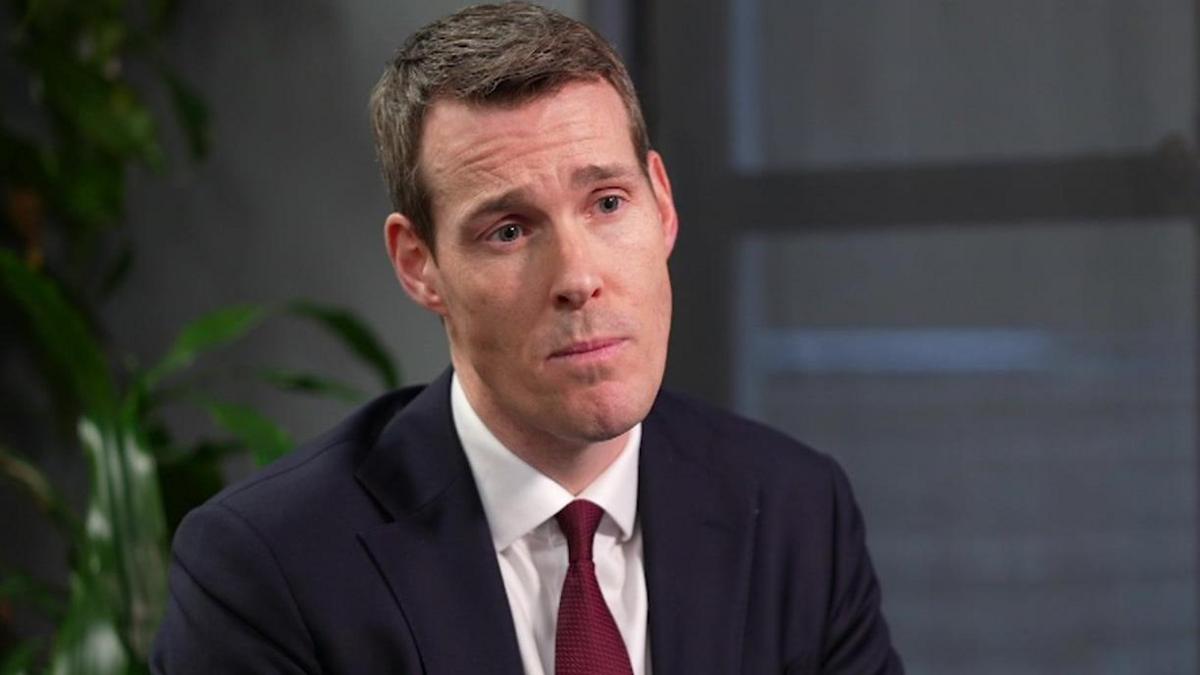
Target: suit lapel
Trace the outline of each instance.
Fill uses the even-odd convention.
[[[395,598],[411,630],[426,673],[433,675],[480,672],[520,675],[522,667],[510,611],[485,515],[468,465],[455,432],[449,407],[449,370],[414,399],[381,434],[375,446],[360,464],[355,476],[395,521],[359,535]]]
[[[712,440],[680,424],[675,431],[657,405],[644,424],[639,477],[639,512],[644,534],[644,555],[649,604],[648,630],[652,665],[654,673],[734,673],[740,669],[751,554],[756,522],[755,494],[743,491],[710,466],[705,458]]]
[[[413,634],[426,673],[433,675],[474,672],[520,675],[523,671],[510,611],[486,519],[470,469],[455,432],[449,406],[449,370],[402,409],[358,467],[357,480],[395,520],[359,535],[392,593]],[[732,673],[740,668],[751,553],[756,521],[755,495],[739,488],[710,466],[705,456],[712,441],[656,407],[644,423],[639,475],[638,511],[644,536],[645,569],[649,601],[648,625],[652,667],[654,673]]]

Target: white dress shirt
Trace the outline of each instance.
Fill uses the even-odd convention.
[[[454,424],[472,470],[490,529],[513,620],[524,669],[527,675],[550,675],[554,674],[555,632],[560,595],[568,564],[567,544],[553,516],[575,498],[587,499],[605,510],[594,540],[593,556],[599,585],[629,653],[634,675],[649,675],[648,643],[646,625],[648,603],[644,572],[641,530],[636,513],[641,424],[631,430],[628,442],[615,461],[581,493],[576,496],[514,455],[493,435],[473,409],[455,373],[451,386],[451,405]]]

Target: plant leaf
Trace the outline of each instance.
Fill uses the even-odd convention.
[[[261,322],[266,313],[263,308],[252,305],[236,305],[218,309],[200,317],[184,327],[166,356],[145,375],[146,387],[152,387],[165,377],[192,364],[201,354],[240,339]]]
[[[268,383],[284,391],[307,394],[329,398],[349,403],[358,403],[366,398],[362,392],[350,386],[332,379],[309,373],[304,373],[275,369],[264,369],[259,372],[259,377]]]
[[[29,675],[32,671],[33,666],[40,644],[38,640],[30,640],[13,647],[0,663],[0,675]]]
[[[177,11],[177,4],[176,0],[151,0],[149,3],[153,24],[158,31],[164,31],[172,21]]]
[[[120,251],[105,273],[100,285],[100,289],[97,297],[102,301],[109,298],[124,282],[133,266],[134,258],[134,250],[130,242],[126,241],[122,246]]]
[[[76,568],[71,577],[71,604],[66,616],[60,624],[52,651],[49,672],[54,674],[83,673],[99,675],[123,675],[129,671],[132,659],[118,629],[118,619],[109,595],[100,579]]]
[[[136,410],[121,408],[107,362],[87,323],[50,280],[28,268],[7,250],[0,250],[0,285],[20,304],[52,362],[68,374],[85,412],[79,423],[79,439],[91,466],[91,490],[87,515],[74,545],[79,560],[72,586],[72,602],[55,648],[54,662],[64,664],[65,672],[110,672],[93,668],[128,663],[127,644],[140,659],[146,656],[166,599],[165,527],[154,461],[142,443]]]
[[[275,423],[253,409],[242,405],[203,399],[199,404],[206,408],[215,423],[231,433],[249,448],[257,464],[263,466],[288,453],[293,448],[293,442],[287,433]]]
[[[224,484],[221,468],[221,461],[230,451],[241,447],[240,445],[205,442],[185,451],[174,453],[169,461],[160,461],[158,465],[159,479],[162,490],[168,530],[172,537],[175,530],[182,519],[189,511],[198,506],[220,491]]]
[[[397,387],[399,379],[398,371],[392,359],[369,327],[349,311],[304,301],[298,301],[291,304],[288,308],[289,313],[315,322],[341,341],[346,347],[364,363],[373,369],[385,388],[390,389]]]
[[[92,464],[92,491],[86,519],[81,565],[87,576],[81,579],[82,589],[117,607],[118,629],[137,658],[146,659],[166,602],[166,528],[155,460],[146,449],[134,410],[125,410],[117,425],[105,426],[85,417],[80,421],[79,438]]]
[[[55,589],[31,576],[26,574],[10,574],[0,579],[0,600],[8,599],[17,600],[37,608],[53,618],[56,618],[63,613],[64,608],[60,590],[56,594]]]
[[[211,136],[210,113],[203,100],[176,74],[163,66],[161,71],[168,91],[176,119],[185,136],[192,159],[197,160],[204,158],[208,153],[211,146]]]
[[[6,185],[12,186],[43,187],[46,180],[45,171],[40,159],[38,147],[27,139],[11,131],[8,127],[0,123],[0,170],[5,176]]]
[[[0,249],[0,289],[14,299],[29,320],[33,331],[50,364],[70,386],[83,407],[99,417],[115,418],[118,400],[106,357],[89,325],[78,310],[66,300],[65,296],[54,282],[43,274],[32,269],[7,249]]]
[[[0,473],[19,485],[30,495],[40,510],[47,514],[63,531],[68,537],[75,539],[82,533],[81,525],[65,501],[42,472],[33,465],[20,458],[9,449],[0,444]]]
[[[122,166],[108,154],[88,146],[81,145],[66,148],[47,174],[53,190],[51,198],[74,222],[66,223],[96,229],[110,228],[118,225],[123,214],[126,185],[125,180],[126,174]]]

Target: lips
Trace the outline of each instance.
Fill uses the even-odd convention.
[[[550,359],[578,357],[584,357],[592,355],[601,355],[614,349],[626,341],[626,338],[602,338],[571,343],[567,346],[551,353]]]

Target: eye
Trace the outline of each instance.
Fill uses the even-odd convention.
[[[493,231],[489,236],[490,239],[504,243],[510,243],[515,241],[521,237],[524,231],[521,225],[514,223],[508,223]]]
[[[600,212],[604,214],[611,214],[617,211],[623,203],[623,198],[617,195],[608,195],[599,200],[598,205]]]

